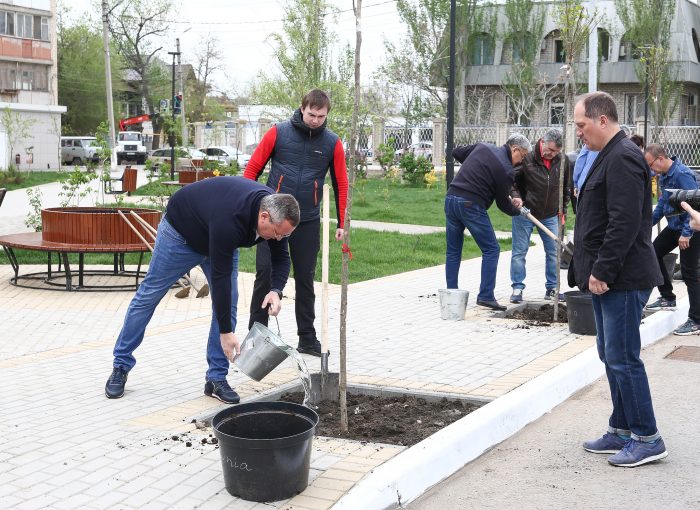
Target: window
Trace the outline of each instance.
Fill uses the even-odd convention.
[[[0,11],[0,34],[9,35],[14,35],[14,13],[5,11]]]
[[[598,28],[598,51],[601,62],[605,62],[609,59],[610,51],[610,35],[605,29]]]
[[[555,52],[554,59],[555,57],[555,62],[559,63],[563,63],[566,61],[566,57],[564,49],[564,43],[560,38],[555,41]]]
[[[700,45],[698,40],[698,36],[696,31],[693,27],[692,32],[692,38],[696,57],[696,61],[700,62]]]
[[[47,91],[49,86],[48,79],[48,66],[37,64],[27,64],[12,62],[0,62],[0,90],[24,90]]]
[[[564,102],[562,97],[556,97],[550,100],[549,118],[551,125],[563,125],[564,121]]]
[[[33,38],[33,17],[28,14],[17,13],[16,16],[16,36],[23,38]]]
[[[494,48],[493,39],[487,34],[479,34],[474,37],[472,46],[471,59],[471,65],[489,65],[493,64],[494,52]]]
[[[625,124],[634,124],[637,120],[639,118],[643,117],[644,113],[644,101],[641,94],[625,94],[625,116],[624,120]]]

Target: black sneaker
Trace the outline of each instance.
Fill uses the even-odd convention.
[[[476,304],[480,306],[486,307],[497,311],[504,311],[508,308],[507,307],[499,304],[496,300],[477,300]]]
[[[298,353],[307,354],[314,356],[319,357],[321,356],[321,346],[319,340],[314,340],[310,342],[306,341],[301,341],[300,339],[297,349]]]
[[[125,385],[128,376],[128,372],[120,368],[115,367],[106,384],[105,391],[106,396],[111,399],[120,398],[124,395]]]
[[[207,381],[205,385],[204,392],[205,395],[216,398],[225,403],[236,404],[240,402],[240,397],[235,390],[231,388],[226,379],[219,381]]]

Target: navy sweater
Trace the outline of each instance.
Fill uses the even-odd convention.
[[[484,143],[478,143],[473,145],[456,147],[453,151],[454,158],[461,163],[461,167],[448,188],[447,195],[455,195],[470,200],[487,210],[495,200],[499,209],[510,216],[516,216],[521,212],[513,206],[508,196],[513,185],[514,173],[512,166],[510,150],[507,145],[499,147]]]
[[[264,239],[257,237],[257,225],[260,203],[263,197],[274,192],[269,187],[241,177],[214,177],[184,186],[171,197],[166,210],[166,219],[183,237],[191,248],[197,252],[210,257],[212,272],[211,289],[214,312],[222,334],[232,332],[231,311],[231,275],[233,267],[233,253],[237,248],[253,246]],[[289,274],[290,262],[286,238],[280,241],[269,240],[272,262],[272,288],[283,290]]]

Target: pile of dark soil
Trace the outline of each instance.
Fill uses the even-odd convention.
[[[413,396],[381,397],[347,394],[348,418],[348,433],[342,433],[340,426],[340,408],[337,402],[321,401],[316,411],[321,419],[315,433],[322,436],[409,446],[413,445],[477,409],[478,405],[457,400],[449,400],[445,398],[436,402],[430,402]],[[282,394],[281,400],[298,403],[303,403],[303,392]]]
[[[510,319],[518,319],[528,321],[525,325],[532,326],[549,326],[553,322],[553,312],[554,308],[553,304],[545,304],[538,308],[529,307],[522,310],[516,311],[506,317]],[[560,303],[558,308],[558,318],[557,323],[568,323],[567,308],[565,304]]]

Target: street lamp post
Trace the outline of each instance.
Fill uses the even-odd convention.
[[[454,143],[454,130],[455,74],[455,56],[456,4],[456,0],[450,0],[450,41],[449,52],[450,56],[449,65],[448,100],[447,109],[447,137],[446,160],[446,185],[449,186],[454,177],[454,161],[452,154]]]
[[[175,156],[175,110],[174,106],[175,92],[175,58],[180,55],[180,51],[175,52],[168,52],[168,54],[173,56],[172,65],[172,78],[171,83],[172,83],[171,106],[172,125],[169,131],[169,141],[171,148],[171,165],[170,174],[171,180],[174,180]]]

